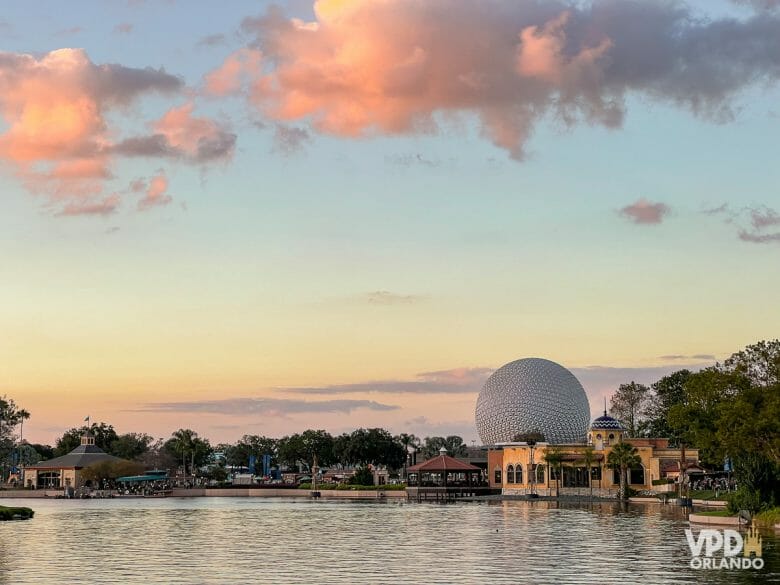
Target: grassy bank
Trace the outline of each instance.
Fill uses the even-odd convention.
[[[19,519],[29,519],[33,517],[34,513],[32,509],[25,507],[10,507],[0,506],[0,521]]]
[[[737,515],[729,513],[727,510],[710,510],[708,511],[697,511],[695,514],[704,516],[725,517],[731,517]]]
[[[758,525],[767,526],[773,526],[780,523],[780,507],[774,507],[755,514],[755,520]]]
[[[720,491],[717,497],[714,490],[690,490],[689,496],[691,499],[708,500],[725,500],[727,492]]]

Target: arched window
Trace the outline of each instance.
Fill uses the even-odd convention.
[[[522,465],[518,463],[516,466],[515,477],[515,483],[520,484],[524,483],[523,482],[523,470]]]
[[[536,480],[535,478],[536,483],[540,484],[544,484],[545,482],[545,476],[544,467],[541,465],[536,465]]]
[[[515,483],[514,467],[511,464],[507,466],[507,470],[506,472],[507,478],[506,483],[511,484]]]

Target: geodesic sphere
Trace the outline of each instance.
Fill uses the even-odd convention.
[[[536,431],[543,433],[546,441],[553,444],[585,442],[590,416],[590,409],[587,397],[581,384],[569,370],[554,362],[539,358],[527,358],[511,362],[496,370],[488,379],[478,396],[475,416],[478,433],[483,444],[487,445],[512,441],[516,435]]]

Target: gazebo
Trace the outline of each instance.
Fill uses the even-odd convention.
[[[437,500],[442,499],[447,500],[466,495],[474,495],[481,486],[480,476],[482,472],[480,468],[463,461],[448,456],[446,448],[442,447],[438,456],[408,468],[408,484],[407,491],[409,498],[415,498],[420,500],[432,498]]]
[[[106,461],[121,461],[121,459],[106,453],[95,444],[95,437],[88,433],[81,436],[81,444],[66,455],[28,466],[25,470],[25,478],[27,486],[41,489],[52,488],[78,488],[82,486],[81,470],[91,465]]]

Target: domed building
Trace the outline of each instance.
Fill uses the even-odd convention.
[[[518,435],[536,432],[543,434],[546,442],[552,444],[585,443],[590,417],[590,409],[587,397],[581,384],[569,370],[552,361],[539,358],[527,358],[511,362],[496,370],[487,380],[478,397],[475,416],[477,430],[482,443],[488,445],[510,442]]]
[[[588,435],[588,444],[592,445],[596,450],[600,451],[607,447],[621,441],[626,431],[620,421],[608,415],[605,407],[603,415],[597,418],[591,423]]]
[[[480,396],[477,409],[477,426],[481,437],[487,444],[488,485],[507,495],[538,495],[551,496],[560,494],[617,497],[621,480],[619,471],[609,466],[609,454],[618,443],[625,442],[636,448],[641,464],[627,471],[627,483],[633,490],[672,491],[675,484],[664,482],[654,485],[656,479],[676,480],[682,469],[698,469],[698,450],[670,447],[667,438],[629,438],[621,422],[607,414],[606,410],[589,425],[587,412],[583,421],[578,412],[566,419],[568,397],[576,404],[578,393],[566,384],[572,382],[561,371],[571,374],[564,368],[546,360],[533,360],[531,364],[509,363],[495,373],[509,367],[509,376],[504,374],[495,381],[488,380]],[[523,440],[516,436],[534,431],[544,432],[546,441]],[[553,388],[554,405],[545,404],[541,396],[549,386]],[[550,463],[547,454],[554,454],[559,463]],[[501,409],[504,405],[506,417],[489,409]],[[562,441],[561,437],[573,437],[577,440]],[[529,366],[537,374],[528,376]],[[495,428],[490,428],[491,421],[498,421]],[[496,396],[503,397],[503,403]]]

